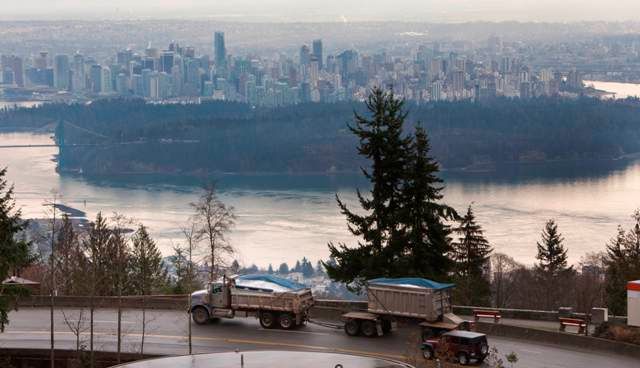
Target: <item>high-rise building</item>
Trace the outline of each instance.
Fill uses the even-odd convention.
[[[10,85],[14,85],[15,82],[14,73],[10,68],[4,68],[6,69],[2,69],[2,72],[0,78],[0,84]]]
[[[125,95],[129,94],[128,80],[127,76],[123,73],[119,73],[116,77],[116,91],[118,94]]]
[[[98,64],[93,64],[95,65],[91,65],[90,72],[90,87],[92,92],[94,93],[98,93],[102,92],[102,66]]]
[[[39,53],[39,55],[34,58],[34,67],[37,69],[46,69],[48,66],[48,53],[49,52],[43,51]]]
[[[116,59],[116,63],[119,65],[124,66],[128,66],[133,57],[133,51],[130,49],[125,49],[127,50],[122,50],[117,52]]]
[[[299,63],[304,66],[306,66],[310,61],[311,55],[309,47],[307,45],[303,45],[300,49],[299,59]]]
[[[173,65],[174,65],[174,52],[172,51],[163,51],[160,56],[159,70],[160,72],[171,73]]]
[[[85,60],[83,55],[79,53],[76,53],[73,58],[72,87],[73,90],[78,91],[84,90],[86,87],[86,83]]]
[[[71,78],[70,69],[69,56],[62,54],[54,56],[54,88],[61,90],[70,90],[70,76]]]
[[[20,57],[13,55],[7,56],[2,56],[0,63],[0,69],[5,70],[10,70],[13,75],[13,84],[19,87],[24,87],[24,74],[25,74],[23,61]]]
[[[322,70],[323,68],[323,46],[322,41],[321,39],[317,39],[315,40],[314,40],[312,45],[313,53],[318,62],[319,69]]]
[[[101,71],[101,92],[104,93],[108,93],[112,92],[113,88],[112,87],[112,75],[110,67],[104,66]]]
[[[214,37],[214,53],[215,57],[214,61],[216,65],[216,67],[221,68],[226,68],[226,56],[227,58],[225,43],[224,32],[215,32]]]

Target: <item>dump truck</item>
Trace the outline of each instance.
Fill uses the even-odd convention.
[[[308,312],[314,302],[311,290],[300,284],[270,275],[245,275],[234,277],[223,277],[221,281],[209,283],[206,289],[192,293],[191,312],[193,321],[198,324],[205,324],[215,319],[242,317],[257,317],[262,327],[268,329],[279,327],[287,330],[304,324],[308,318]]]
[[[445,284],[421,278],[379,278],[370,280],[366,283],[367,301],[367,311],[353,311],[342,315],[345,333],[350,336],[363,335],[368,337],[385,335],[391,331],[393,325],[399,321],[406,321],[415,322],[421,326],[424,337],[444,331],[469,328],[468,322],[453,314],[451,303],[451,289],[455,286],[451,284]]]

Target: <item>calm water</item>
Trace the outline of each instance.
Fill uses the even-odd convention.
[[[498,251],[506,253],[524,263],[533,263],[540,231],[547,218],[555,218],[566,240],[572,262],[576,262],[587,252],[602,250],[606,242],[615,234],[617,224],[630,225],[632,212],[640,206],[640,162],[609,162],[561,163],[505,167],[494,173],[446,173],[446,201],[461,211],[471,202],[475,203],[479,220],[486,230],[486,235]],[[230,237],[231,242],[238,248],[241,262],[265,266],[270,263],[292,262],[305,256],[314,261],[327,256],[327,241],[340,241],[355,245],[356,240],[347,233],[344,220],[338,213],[333,196],[335,192],[355,204],[354,188],[365,185],[358,176],[238,176],[218,177],[223,200],[236,208],[238,216],[237,225]],[[194,179],[145,176],[87,180],[83,178],[56,174],[54,158],[58,148],[0,148],[0,166],[9,166],[8,179],[15,183],[17,199],[27,217],[43,217],[42,204],[52,189],[62,194],[65,204],[87,212],[90,219],[99,211],[109,215],[115,211],[135,218],[149,226],[165,254],[169,254],[173,245],[181,243],[180,230],[190,215],[189,203],[198,197],[198,181]],[[16,134],[0,134],[0,145],[27,143],[49,143],[48,135]]]
[[[596,89],[612,93],[615,93],[615,98],[623,99],[629,97],[640,97],[640,84],[626,83],[607,82],[595,81],[583,81],[588,86],[592,86]]]

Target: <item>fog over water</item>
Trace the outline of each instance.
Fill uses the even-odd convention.
[[[572,162],[503,167],[497,172],[473,173],[445,172],[446,185],[445,200],[462,212],[470,202],[475,203],[478,219],[497,251],[506,253],[523,263],[533,264],[540,232],[547,218],[555,218],[566,240],[571,262],[576,262],[587,252],[603,250],[606,242],[615,235],[617,224],[630,225],[632,212],[640,206],[640,161],[619,160],[602,162]],[[313,261],[327,257],[327,241],[341,241],[354,245],[357,241],[348,234],[344,219],[339,213],[333,197],[336,191],[350,203],[355,203],[355,187],[367,188],[358,175],[327,176],[247,175],[227,175],[218,177],[222,199],[236,208],[238,219],[230,240],[238,249],[243,264],[276,265],[284,261],[291,263],[305,256]],[[180,230],[190,215],[189,203],[197,199],[199,180],[190,178],[147,176],[90,179],[55,173],[54,157],[57,147],[0,149],[0,166],[8,166],[8,180],[15,183],[17,200],[26,217],[44,217],[42,204],[52,188],[62,195],[64,204],[85,211],[91,220],[99,210],[109,216],[115,211],[137,219],[149,227],[165,255],[169,255],[173,246],[181,242]],[[48,135],[18,134],[0,134],[0,145],[46,143],[51,142]]]

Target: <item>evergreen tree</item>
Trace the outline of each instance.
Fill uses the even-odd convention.
[[[107,295],[113,295],[113,290],[106,280],[109,280],[109,276],[113,267],[109,252],[109,240],[112,233],[105,218],[99,212],[96,217],[95,221],[91,223],[86,237],[83,241],[83,247],[87,255],[90,265],[89,279],[87,280],[89,283],[90,296]]]
[[[278,269],[278,273],[282,275],[287,274],[291,271],[289,271],[289,265],[288,267],[287,263],[281,263],[281,264]]]
[[[196,290],[200,289],[202,285],[198,278],[197,271],[197,264],[193,263],[189,268],[188,249],[181,247],[174,247],[174,254],[168,258],[169,261],[173,268],[175,276],[171,286],[173,294],[184,294],[189,292],[190,288],[189,282],[191,282],[192,289]]]
[[[482,306],[486,306],[490,304],[491,291],[489,279],[485,273],[485,268],[488,263],[492,249],[489,243],[484,236],[482,228],[476,221],[472,206],[470,205],[465,215],[460,220],[459,226],[455,229],[455,233],[459,235],[458,240],[452,243],[453,248],[452,257],[454,265],[456,288],[456,302],[463,305]]]
[[[304,277],[306,278],[310,278],[314,276],[314,269],[311,263],[304,257],[301,264],[301,271]]]
[[[318,275],[324,275],[325,273],[325,269],[323,263],[320,261],[318,261],[315,268],[315,274]]]
[[[26,266],[33,261],[30,249],[30,244],[23,240],[18,239],[18,234],[22,232],[26,227],[27,223],[21,219],[21,210],[16,208],[15,201],[13,197],[13,186],[8,184],[5,178],[6,172],[6,168],[0,170],[0,332],[3,332],[5,325],[9,322],[8,317],[8,312],[13,308],[16,296],[25,294],[26,290],[15,286],[7,287],[1,284],[2,281],[16,273],[21,268]]]
[[[451,251],[448,220],[458,218],[454,209],[441,203],[443,186],[441,179],[437,177],[439,165],[430,155],[430,146],[425,130],[418,126],[415,131],[415,135],[407,137],[403,135],[403,127],[406,116],[402,100],[397,99],[391,92],[387,93],[374,88],[366,105],[372,117],[368,119],[355,114],[356,126],[350,130],[360,138],[359,154],[371,161],[371,170],[361,170],[373,186],[369,198],[365,198],[361,193],[357,193],[361,211],[353,212],[337,197],[338,204],[342,214],[346,216],[350,233],[362,239],[356,247],[350,248],[343,244],[335,245],[330,242],[329,247],[334,264],[324,263],[328,274],[334,280],[349,283],[356,281],[354,286],[357,290],[365,279],[381,276],[395,277],[402,276],[416,276],[442,280],[448,277],[452,264],[447,254]]]
[[[605,286],[607,298],[607,306],[614,315],[625,315],[627,312],[627,304],[626,285],[628,281],[640,279],[640,209],[633,214],[635,223],[632,229],[628,231],[619,226],[617,236],[607,245],[607,255],[605,259],[606,273],[606,282]]]
[[[296,263],[292,271],[295,272],[302,272],[302,267],[300,261],[296,261]]]
[[[138,295],[148,295],[166,286],[167,276],[167,272],[163,262],[161,254],[157,247],[155,242],[150,236],[145,225],[140,225],[131,240],[132,246],[130,264],[130,275],[129,277],[133,287],[133,291]]]
[[[535,268],[535,274],[538,280],[539,293],[544,301],[545,308],[548,310],[558,308],[566,299],[566,293],[562,290],[569,286],[567,277],[573,272],[572,267],[567,267],[567,251],[563,244],[564,239],[558,230],[557,225],[553,219],[549,219],[546,224],[541,236],[541,242],[536,243],[538,252],[536,257],[539,261]]]
[[[272,264],[269,264],[268,266],[267,273],[269,274],[273,274],[274,272]]]
[[[241,267],[238,261],[234,259],[230,267],[230,270],[232,274],[237,274],[239,271]]]
[[[401,222],[404,229],[403,237],[389,247],[391,251],[388,257],[396,268],[395,275],[410,275],[439,280],[446,280],[454,264],[449,257],[451,250],[450,228],[447,222],[458,218],[456,211],[451,207],[440,202],[443,198],[442,191],[444,187],[443,182],[437,175],[439,171],[439,164],[430,155],[430,146],[428,136],[424,129],[419,124],[415,129],[415,133],[408,147],[407,152],[406,166],[401,196],[402,201]]]
[[[539,262],[536,267],[543,273],[553,277],[557,277],[569,269],[567,266],[567,251],[564,247],[563,242],[564,240],[561,234],[559,233],[557,225],[553,219],[547,220],[547,222],[541,236],[543,241],[537,243],[537,248],[538,252],[536,258]]]
[[[356,281],[356,288],[366,279],[379,276],[392,276],[394,256],[385,252],[385,247],[396,240],[398,234],[400,191],[405,168],[406,148],[409,140],[403,137],[402,132],[406,114],[403,109],[404,102],[394,96],[393,92],[385,92],[379,88],[374,88],[366,101],[366,107],[372,117],[368,118],[355,113],[355,126],[348,127],[359,139],[358,153],[370,161],[370,169],[362,168],[363,175],[372,183],[371,195],[365,196],[358,190],[357,195],[361,211],[352,211],[336,194],[336,199],[341,212],[347,219],[349,232],[361,239],[356,247],[348,247],[344,244],[328,244],[331,256],[335,260],[335,264],[324,263],[328,274],[333,280],[349,283]]]
[[[81,244],[72,222],[67,214],[63,214],[61,226],[57,233],[55,248],[56,249],[55,268],[57,275],[56,277],[58,290],[64,295],[87,295],[89,291],[87,283],[85,282],[87,273],[89,272],[89,263]]]

